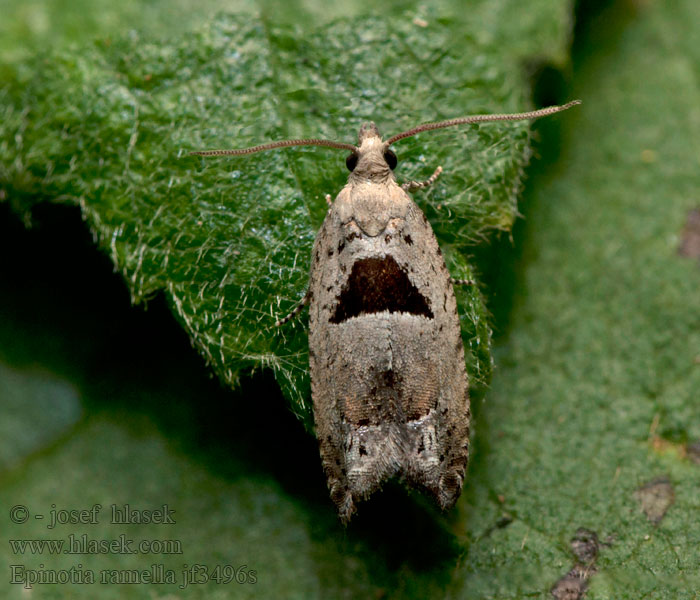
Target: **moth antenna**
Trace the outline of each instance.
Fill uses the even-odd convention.
[[[229,149],[195,151],[189,152],[189,155],[210,156],[239,155],[245,155],[272,149],[281,147],[298,146],[321,146],[349,150],[356,153],[358,149],[355,145],[321,139],[296,139],[294,140],[287,140],[272,142],[242,149]]]
[[[560,106],[552,106],[529,112],[509,114],[484,114],[452,119],[440,122],[426,123],[390,137],[385,143],[386,147],[402,139],[426,131],[454,126],[458,125],[476,123],[498,121],[516,121],[521,120],[534,119],[546,116],[566,110],[576,105],[581,104],[581,100],[575,100]]]

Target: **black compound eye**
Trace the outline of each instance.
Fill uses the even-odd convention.
[[[388,149],[383,155],[384,159],[392,171],[397,165],[397,156],[392,150]]]
[[[356,168],[358,160],[358,156],[357,154],[353,152],[353,153],[349,155],[346,159],[346,165],[349,171],[352,172]]]

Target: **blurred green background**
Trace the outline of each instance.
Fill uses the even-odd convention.
[[[9,584],[11,564],[33,569],[148,570],[155,564],[174,571],[178,584],[47,584],[34,586],[31,598],[551,598],[568,586],[574,599],[588,586],[587,598],[698,598],[700,587],[700,467],[694,445],[700,438],[700,257],[678,252],[691,233],[687,215],[700,204],[700,32],[700,8],[691,1],[555,2],[377,2],[370,11],[358,3],[162,3],[55,3],[2,1],[0,31],[0,111],[0,501],[3,538],[0,553],[4,598],[27,598],[24,587]],[[71,132],[33,126],[87,113],[104,98],[100,71],[158,57],[162,66],[204,53],[217,36],[195,32],[225,31],[232,17],[217,16],[220,9],[249,15],[254,45],[258,31],[279,54],[260,55],[261,70],[271,65],[291,78],[280,83],[292,131],[328,121],[327,137],[344,137],[352,87],[343,81],[295,95],[297,70],[280,68],[281,57],[311,49],[332,66],[337,42],[394,30],[386,59],[411,65],[426,47],[421,22],[441,28],[449,46],[409,82],[382,72],[376,88],[394,90],[377,101],[370,92],[356,107],[375,104],[383,123],[431,120],[437,111],[459,109],[442,76],[477,78],[476,109],[501,111],[583,98],[577,111],[535,125],[534,157],[517,207],[524,218],[462,251],[458,237],[470,214],[455,212],[454,232],[438,207],[456,189],[490,193],[509,215],[509,191],[518,194],[527,151],[525,127],[503,141],[484,131],[469,155],[454,155],[467,136],[421,141],[399,155],[419,174],[430,169],[435,144],[448,144],[455,178],[421,202],[458,268],[476,270],[495,334],[495,367],[492,383],[475,401],[474,450],[462,499],[451,513],[441,515],[422,497],[393,484],[364,504],[347,530],[340,527],[327,494],[315,442],[289,408],[293,384],[276,381],[270,370],[242,371],[236,389],[221,383],[189,341],[196,336],[166,294],[122,277],[136,272],[120,250],[110,253],[109,219],[123,218],[120,206],[92,213],[75,198],[103,199],[120,169],[105,145],[93,164],[37,170],[62,152],[91,154]],[[8,540],[63,539],[84,533],[95,539],[179,540],[183,554],[52,555],[18,551]],[[312,169],[322,154],[252,163],[269,181],[287,180],[284,159],[319,193],[337,189],[342,158],[330,155],[319,174]],[[141,508],[168,506],[176,511],[174,525],[109,525],[110,504]],[[256,583],[212,582],[180,588],[184,564],[256,571]],[[96,502],[104,506],[99,524],[47,527],[32,515],[56,509],[90,509]],[[597,534],[598,551],[582,578],[560,581],[583,557],[576,532],[582,527]],[[163,176],[179,149],[166,142],[194,143],[199,132],[184,133],[164,116],[155,133],[174,132],[164,143]],[[258,134],[253,116],[224,130],[215,120],[202,125],[203,136]],[[309,260],[301,250],[286,292],[292,297]],[[304,343],[305,316],[275,351]],[[29,522],[11,523],[10,506],[28,506]],[[303,223],[280,217],[281,225],[312,240]],[[462,311],[480,315],[479,298],[462,298]],[[137,194],[152,184],[144,175],[127,183]],[[437,99],[423,115],[416,99],[429,97],[432,88]],[[220,164],[206,167],[209,178],[234,168]],[[147,82],[131,80],[122,89],[149,91]],[[123,132],[115,113],[114,139]],[[318,114],[302,115],[311,101]],[[328,115],[333,101],[347,102]],[[230,101],[223,96],[208,111]]]

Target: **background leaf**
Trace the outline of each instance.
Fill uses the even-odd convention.
[[[195,345],[223,380],[235,386],[242,368],[271,367],[294,411],[311,424],[304,321],[279,330],[274,321],[292,309],[305,294],[310,247],[326,211],[324,193],[339,191],[345,181],[341,156],[320,149],[279,151],[231,161],[185,157],[185,150],[224,145],[248,146],[266,140],[311,136],[353,141],[361,123],[372,118],[391,135],[425,120],[439,120],[462,114],[499,111],[514,112],[525,107],[523,82],[499,60],[499,49],[487,41],[464,37],[459,20],[414,21],[407,15],[400,19],[368,18],[342,19],[308,34],[297,28],[247,16],[220,16],[200,33],[174,44],[145,41],[136,36],[99,42],[92,47],[23,64],[5,93],[4,193],[17,212],[27,215],[36,202],[47,200],[77,204],[99,243],[110,255],[138,303],[162,290]],[[464,251],[490,229],[510,230],[516,214],[516,197],[528,153],[528,123],[490,125],[420,135],[419,142],[396,145],[402,156],[401,177],[424,180],[439,164],[447,171],[440,186],[423,201],[454,277],[472,276]],[[461,292],[468,369],[475,390],[489,380],[491,371],[490,340],[487,314],[477,287]]]

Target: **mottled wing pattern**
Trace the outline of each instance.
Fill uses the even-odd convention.
[[[396,476],[431,493],[443,509],[452,506],[461,492],[468,456],[469,418],[468,386],[456,300],[445,263],[428,220],[407,194],[392,181],[377,190],[378,184],[345,187],[330,209],[314,245],[310,278],[310,361],[315,420],[324,470],[331,494],[342,519],[349,520],[357,501],[366,498],[386,480]]]

